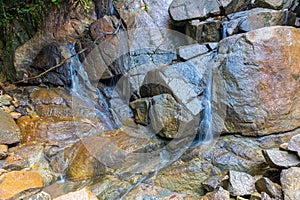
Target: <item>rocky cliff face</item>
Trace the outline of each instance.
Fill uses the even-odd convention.
[[[299,199],[299,182],[295,175],[299,174],[300,94],[300,63],[299,1],[245,0],[172,0],[126,0],[112,1],[98,0],[91,3],[89,13],[80,4],[72,10],[64,3],[61,9],[56,8],[49,13],[48,22],[28,41],[15,50],[14,63],[20,83],[16,85],[4,83],[0,85],[0,144],[0,191],[4,190],[3,199],[19,198],[42,199],[98,199],[221,199]],[[15,190],[9,188],[17,175],[21,178]],[[24,180],[32,179],[30,187]]]

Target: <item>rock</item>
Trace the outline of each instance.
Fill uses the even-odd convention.
[[[222,107],[215,112],[222,120],[218,121],[219,126],[216,128],[223,128],[223,133],[239,133],[246,136],[259,136],[282,132],[287,132],[300,126],[300,119],[299,105],[300,97],[298,88],[299,82],[293,77],[300,72],[298,62],[300,62],[297,55],[292,53],[288,56],[284,52],[296,52],[300,50],[300,45],[299,41],[300,35],[298,30],[292,27],[283,27],[275,26],[255,30],[248,33],[236,35],[222,40],[219,44],[219,49],[216,63],[219,65],[215,70],[214,77],[214,83],[216,90],[213,95],[215,97],[213,104],[217,107]],[[228,88],[219,92],[219,88]],[[290,35],[289,39],[282,35]],[[216,102],[217,99],[223,99],[222,101]],[[281,99],[275,102],[274,99]],[[282,65],[283,61],[287,65]]]
[[[5,106],[10,106],[11,104],[11,100],[12,102],[13,98],[7,94],[3,94],[5,95],[0,95],[0,107]]]
[[[65,104],[66,102],[66,100],[62,97],[64,97],[63,93],[66,92],[62,89],[58,88],[55,88],[51,89],[41,89],[35,90],[30,94],[30,98],[34,105],[40,105],[42,104],[47,105],[51,104],[58,105]]]
[[[279,149],[282,150],[288,151],[288,143],[284,143],[280,145]]]
[[[226,36],[230,36],[234,34],[247,32],[261,28],[266,27],[280,25],[294,25],[295,21],[295,15],[287,11],[279,10],[280,11],[275,10],[260,8],[255,8],[250,10],[234,13],[228,16],[229,20],[223,23],[223,28],[225,25],[226,29]],[[286,17],[289,16],[288,18]]]
[[[281,186],[277,184],[272,182],[270,179],[264,177],[259,179],[255,182],[255,186],[258,192],[265,192],[271,197],[277,199],[282,199],[282,195]]]
[[[289,143],[288,144],[287,149],[291,151],[298,152],[299,154],[300,150],[300,134],[297,135],[292,137]]]
[[[0,160],[6,158],[8,155],[8,146],[6,145],[1,145],[0,143]]]
[[[179,47],[177,50],[179,57],[185,60],[188,60],[194,57],[207,53],[209,50],[206,45],[195,44],[191,44],[193,45],[183,46]]]
[[[261,200],[261,194],[257,192],[253,193],[252,192],[250,199],[251,200]]]
[[[202,19],[206,19],[209,16],[213,16],[221,14],[223,12],[222,8],[226,14],[228,14],[246,9],[250,2],[249,0],[244,0],[240,1],[234,0],[226,1],[222,0],[220,1],[214,0],[208,1],[202,0],[198,1],[194,0],[174,0],[170,6],[169,11],[171,16],[173,20],[179,21],[193,19],[198,18]]]
[[[224,182],[228,180],[229,178],[229,176],[227,175],[223,176],[213,176],[209,178],[202,183],[202,186],[209,192],[211,192],[220,187],[224,187]]]
[[[281,184],[285,200],[291,200],[300,199],[300,179],[299,181],[300,173],[300,168],[296,167],[293,167],[288,169],[283,170],[282,169],[280,181],[281,179]]]
[[[297,130],[290,131],[286,133],[272,135],[268,135],[257,138],[257,142],[258,141],[260,146],[262,149],[266,149],[279,148],[282,143],[288,143],[291,139],[294,136],[298,134],[299,134],[299,129],[295,129]]]
[[[15,112],[11,112],[10,114],[13,119],[18,119],[23,115],[21,113]]]
[[[170,6],[169,11],[172,18],[172,19],[177,21],[186,20],[197,18],[205,18],[210,15],[216,15],[220,13],[219,5],[217,1],[215,0],[211,1],[207,1],[201,0],[202,1],[184,0],[174,0]]]
[[[181,193],[184,193],[197,196],[198,195],[205,195],[206,191],[201,184],[211,176],[216,176],[220,174],[220,170],[218,170],[216,166],[215,168],[212,163],[205,159],[202,159],[201,155],[198,157],[193,159],[188,162],[176,162],[159,171],[154,181],[155,185],[161,187],[174,191]]]
[[[0,199],[22,199],[40,191],[43,186],[43,180],[40,174],[33,172],[18,171],[14,171],[5,174],[1,176],[2,181],[0,184],[0,188],[1,192],[0,195]]]
[[[207,75],[209,68],[209,64],[212,60],[215,54],[211,53],[208,53],[185,62],[180,62],[173,65],[162,67],[158,69],[153,70],[147,73],[140,91],[142,97],[149,97],[165,93],[170,94],[174,97],[177,102],[186,107],[189,112],[196,116],[203,110],[202,100],[200,96],[204,92]]]
[[[267,193],[263,192],[261,194],[261,200],[273,200]]]
[[[285,168],[299,166],[300,164],[300,160],[297,155],[285,151],[281,151],[277,149],[273,149],[269,150],[263,150],[263,154],[266,160],[271,167],[278,168]]]
[[[11,116],[11,115],[1,110],[0,111],[0,144],[12,144],[20,142],[22,138],[19,127],[17,125]]]
[[[135,120],[136,123],[144,125],[148,125],[149,123],[149,112],[150,106],[152,103],[152,98],[140,98],[142,99],[138,99],[132,102],[130,102],[130,106],[133,111]]]
[[[89,190],[87,188],[83,188],[83,189],[63,195],[56,198],[53,200],[98,200],[98,199],[95,194],[94,194]]]
[[[229,171],[229,186],[228,190],[232,196],[238,196],[251,195],[254,191],[255,193],[255,178],[250,175],[246,173],[242,172],[233,171]]]
[[[30,74],[30,76],[35,76],[59,64],[65,59],[62,55],[59,49],[57,44],[54,43],[47,46],[42,49],[41,50],[35,58],[32,63],[31,66],[34,70],[30,69],[26,70],[29,72],[29,71],[33,71],[35,73]],[[41,82],[44,83],[56,86],[67,86],[71,84],[71,75],[70,68],[68,63],[66,63],[61,66],[57,68],[52,70],[39,78],[38,78],[28,82],[32,84],[37,84]]]
[[[102,163],[99,162],[93,155],[85,146],[83,142],[78,142],[65,152],[67,156],[66,160],[70,160],[69,161],[66,171],[66,174],[67,178],[76,181],[80,181],[89,179],[99,177],[100,175],[105,173],[105,168]]]
[[[89,5],[90,8],[88,14],[86,11],[80,4],[73,9],[69,9],[73,6],[70,6],[69,2],[62,2],[60,8],[53,6],[49,12],[48,11],[49,15],[47,15],[47,23],[44,24],[30,40],[26,42],[21,46],[16,49],[14,56],[14,67],[16,68],[17,76],[20,80],[21,79],[29,77],[29,66],[32,64],[33,60],[43,48],[53,43],[59,43],[63,44],[75,42],[82,34],[90,24],[96,20],[96,16],[93,5]]]
[[[276,0],[278,1],[274,0],[255,0],[251,2],[252,4],[253,5],[257,7],[263,7],[273,9],[281,9],[283,6],[284,1],[282,0]]]
[[[212,192],[207,193],[204,197],[201,198],[201,200],[203,199],[204,200],[230,200],[230,193],[222,188],[223,187],[219,187],[218,189]]]
[[[197,128],[199,123],[199,120],[194,121],[193,117],[184,107],[179,105],[171,95],[167,94],[163,94],[161,95],[157,95],[152,98],[152,105],[150,106],[149,113],[150,125],[154,131],[162,137],[169,138],[177,138],[184,137],[190,134],[195,134]],[[191,132],[187,131],[187,126],[192,126],[194,127],[188,127],[195,130]]]
[[[58,175],[58,174],[54,172],[47,159],[46,160],[46,156],[44,153],[45,149],[44,148],[41,144],[28,144],[26,145],[22,145],[15,147],[9,149],[9,156],[4,160],[0,162],[0,164],[2,168],[10,171],[13,170],[20,170],[25,169],[30,170],[30,171],[39,173],[42,176],[44,185],[48,185],[50,184],[57,179]],[[48,159],[50,159],[49,156]]]
[[[50,195],[47,193],[43,191],[41,192],[40,192],[36,194],[35,194],[27,199],[25,200],[52,200]]]
[[[197,20],[193,20],[187,23],[185,33],[186,31],[186,34],[195,40],[199,43],[213,42],[217,42],[221,40],[222,39],[222,35],[220,35],[220,30],[222,25],[222,21],[210,18],[204,21]]]

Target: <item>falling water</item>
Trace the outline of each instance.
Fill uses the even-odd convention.
[[[72,85],[71,89],[72,95],[79,99],[83,102],[83,106],[90,109],[94,109],[94,111],[97,115],[100,118],[104,121],[107,129],[111,129],[116,128],[111,117],[109,106],[106,101],[101,92],[95,87],[90,83],[87,72],[85,70],[78,56],[75,51],[74,44],[70,44],[68,48],[71,59],[70,60],[70,66]],[[94,100],[99,99],[99,102]]]
[[[222,35],[221,39],[223,39],[227,37],[227,28],[228,22],[226,21],[222,23],[222,30],[221,31]]]

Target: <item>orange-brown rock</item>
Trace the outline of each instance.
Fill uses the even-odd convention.
[[[300,33],[298,29],[292,27],[274,26],[260,29],[226,38],[219,43],[219,47],[217,60],[218,66],[215,71],[214,76],[214,98],[213,107],[217,108],[216,113],[222,120],[216,122],[218,131],[229,133],[238,133],[249,136],[260,136],[275,133],[286,132],[300,128],[300,58],[298,52],[300,52]]]
[[[69,193],[58,197],[53,200],[98,200],[98,199],[95,194],[94,194],[89,190],[85,188],[82,189],[78,191]]]
[[[40,191],[43,186],[43,180],[40,174],[33,172],[18,171],[14,171],[2,175],[0,178],[1,179],[0,188],[0,199],[6,200],[11,199],[21,199],[25,197],[27,197],[39,191]]]

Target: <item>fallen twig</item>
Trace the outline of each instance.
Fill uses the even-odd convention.
[[[36,79],[59,67],[66,63],[68,61],[72,58],[92,48],[97,42],[99,40],[108,35],[114,35],[119,31],[120,27],[122,24],[121,20],[120,20],[117,27],[114,31],[115,32],[104,32],[99,35],[94,41],[91,45],[91,46],[85,48],[73,55],[65,59],[56,65],[35,76],[30,77],[22,79],[22,80],[15,82],[14,83],[14,84],[23,83],[31,80]]]

